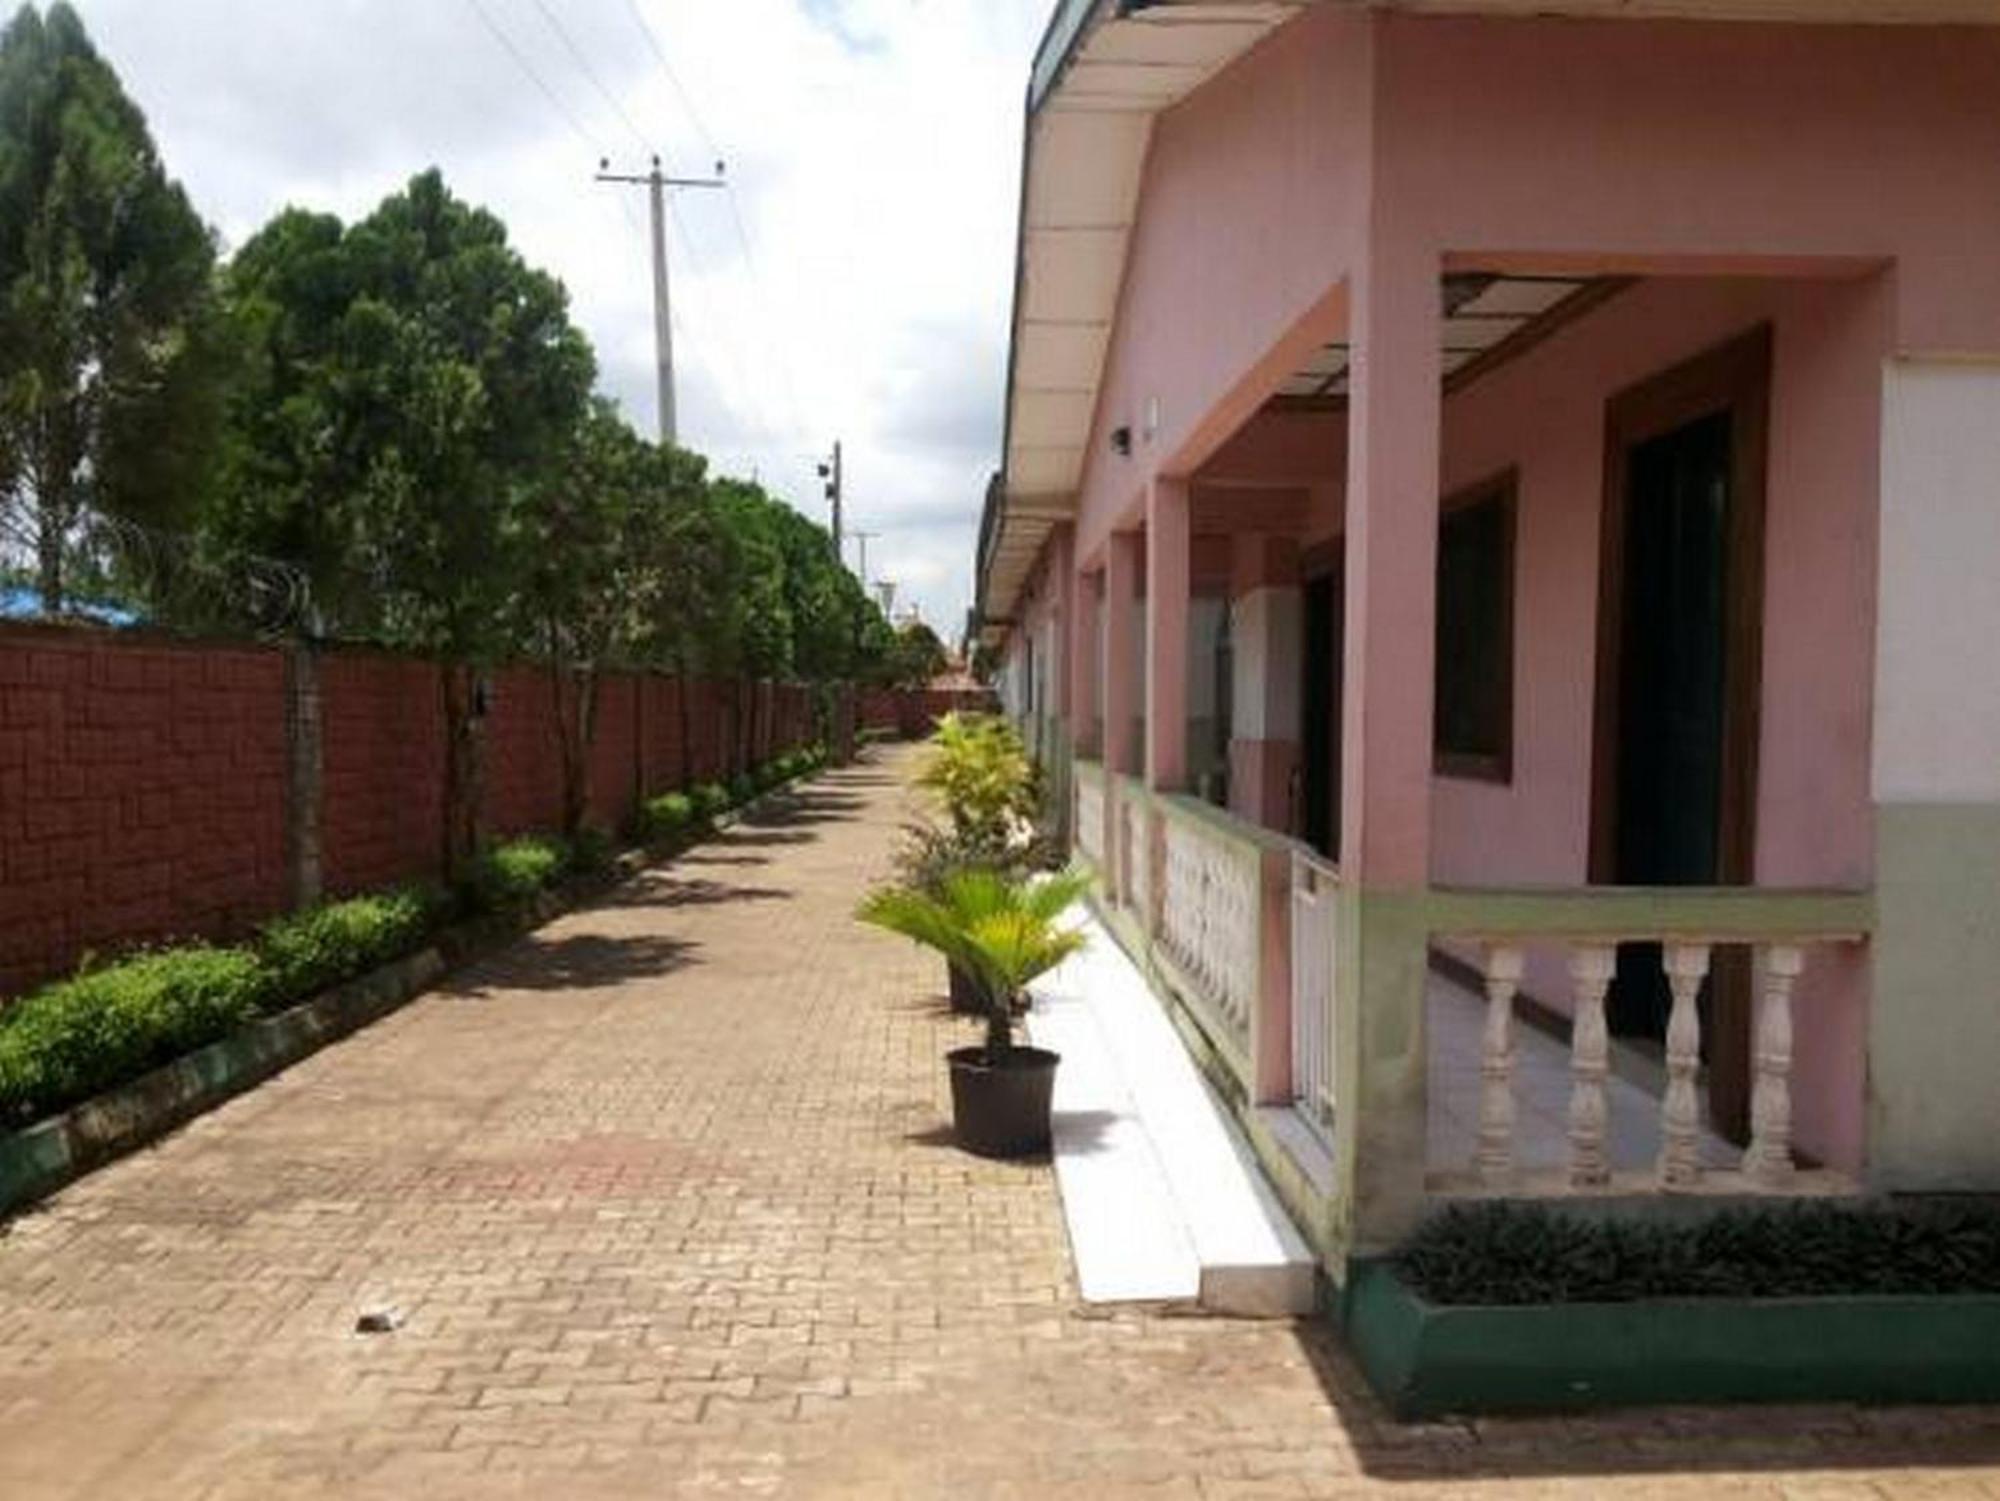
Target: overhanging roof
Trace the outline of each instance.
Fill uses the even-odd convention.
[[[1307,0],[1060,0],[1036,58],[1029,85],[1003,477],[978,561],[980,609],[986,616],[1008,615],[1049,527],[1073,513],[1154,118],[1295,14]]]
[[[1074,513],[1154,118],[1310,4],[1369,5],[1375,0],[1058,0],[1031,71],[1028,94],[1003,466],[980,531],[976,608],[985,619],[1009,617],[1049,528]],[[2000,0],[1400,0],[1396,8],[1411,11],[1860,24],[2000,24]]]

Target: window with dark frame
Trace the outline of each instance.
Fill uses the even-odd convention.
[[[1434,769],[1442,775],[1506,783],[1511,780],[1513,725],[1513,605],[1515,478],[1511,473],[1447,498],[1441,508],[1437,564],[1434,720]]]

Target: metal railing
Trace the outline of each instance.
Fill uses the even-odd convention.
[[[1293,1097],[1299,1114],[1321,1137],[1330,1137],[1334,1116],[1334,1034],[1337,868],[1307,851],[1294,849],[1291,861],[1290,905],[1292,1064]]]

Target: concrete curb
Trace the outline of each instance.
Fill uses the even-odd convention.
[[[613,889],[649,867],[684,852],[825,768],[819,768],[772,787],[681,840],[621,850],[602,878],[585,878],[539,894],[519,913],[476,917],[437,931],[423,948],[268,1017],[60,1113],[0,1138],[0,1217],[15,1214],[86,1174],[164,1136],[174,1129],[410,1002],[451,971],[503,948],[564,913]]]

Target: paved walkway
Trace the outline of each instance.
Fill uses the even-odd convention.
[[[1080,1309],[1048,1167],[971,1160],[949,1146],[942,1052],[968,1031],[940,1006],[937,963],[847,920],[856,890],[881,869],[903,807],[892,756],[826,778],[792,803],[566,920],[144,1153],[74,1187],[0,1238],[0,1497],[7,1498],[831,1496],[1552,1496],[1999,1496],[2000,1413],[1794,1409],[1421,1426],[1389,1424],[1320,1327]],[[356,1313],[383,1304],[407,1315],[395,1333],[356,1336]]]

